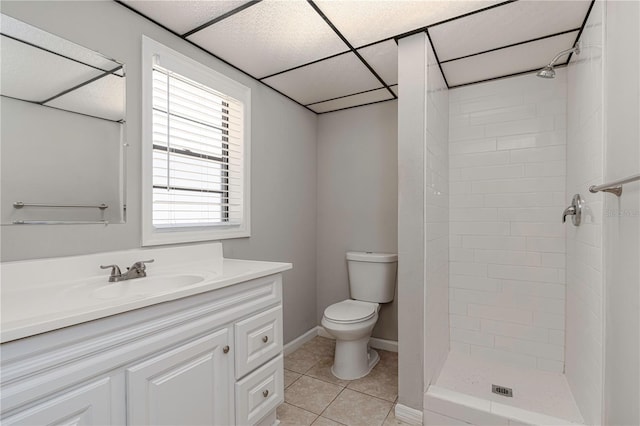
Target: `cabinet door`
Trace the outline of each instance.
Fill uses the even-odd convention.
[[[140,363],[127,368],[127,399],[128,425],[227,425],[233,423],[229,390],[231,372],[233,367],[232,355],[227,347],[230,339],[229,329],[225,328],[162,353]]]
[[[108,425],[113,423],[111,416],[111,378],[105,377],[66,391],[61,392],[53,396],[37,402],[29,408],[2,419],[2,425],[62,425],[69,426],[76,425],[80,426],[91,425]]]

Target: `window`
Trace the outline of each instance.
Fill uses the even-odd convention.
[[[244,86],[200,64],[145,37],[143,45],[143,245],[150,245],[242,237],[249,236],[248,173],[250,90]]]

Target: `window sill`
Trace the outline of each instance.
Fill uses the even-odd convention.
[[[250,237],[250,230],[237,227],[227,227],[220,229],[200,228],[196,228],[187,231],[183,228],[172,228],[162,229],[154,228],[147,230],[143,230],[142,241],[142,246],[150,246],[197,242],[222,240],[227,239],[246,238]]]

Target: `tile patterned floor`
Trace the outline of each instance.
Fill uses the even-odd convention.
[[[284,359],[285,402],[277,410],[277,416],[283,426],[334,426],[338,425],[357,426],[389,426],[406,424],[395,419],[394,410],[397,399],[397,353],[379,350],[380,361],[370,374],[363,378],[351,381],[341,380],[333,376],[330,370],[333,360],[335,341],[317,336]]]

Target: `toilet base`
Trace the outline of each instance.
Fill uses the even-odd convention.
[[[369,374],[379,361],[379,354],[375,350],[368,348],[369,336],[359,340],[343,341],[337,340],[334,359],[334,363],[331,369],[332,374],[336,377],[343,380],[354,380],[364,377]]]

